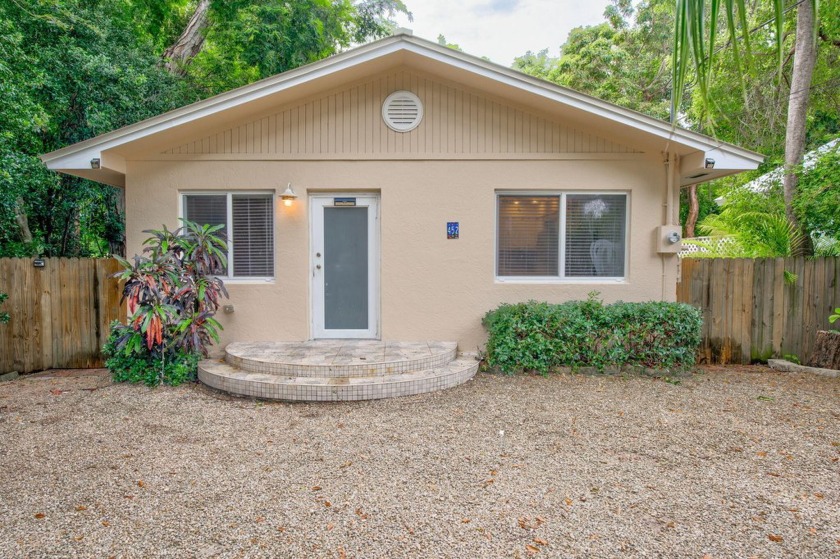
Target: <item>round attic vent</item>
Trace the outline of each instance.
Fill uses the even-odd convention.
[[[396,91],[388,96],[383,103],[382,112],[383,118],[388,127],[397,132],[407,132],[412,130],[419,125],[423,117],[423,108],[422,103],[418,96],[408,91]]]

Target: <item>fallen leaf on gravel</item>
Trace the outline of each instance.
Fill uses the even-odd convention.
[[[338,553],[339,559],[346,559],[347,556],[345,551],[343,548],[339,547],[338,549]]]
[[[567,497],[564,501],[567,506],[572,506],[573,502],[573,500]]]
[[[319,491],[323,488],[322,487],[317,485],[312,487],[312,491]]]
[[[521,517],[518,519],[518,523],[521,529],[527,529],[529,528],[528,523],[528,521],[527,517]]]
[[[534,538],[534,540],[533,541],[539,545],[545,546],[549,543],[545,540],[541,538]]]
[[[496,477],[495,476],[497,475],[498,471],[496,470],[490,470],[490,476]]]
[[[134,499],[135,496],[130,494],[126,495],[124,495],[124,498],[127,499]]]
[[[792,512],[799,512],[799,509],[797,508],[790,508],[789,511]]]
[[[327,527],[327,531],[330,531],[334,529],[334,524],[330,523],[328,523],[326,529]]]
[[[529,544],[525,546],[527,551],[530,556],[539,552],[539,548],[535,546]]]
[[[757,400],[762,401],[770,401],[770,402],[774,401],[774,398],[766,396],[761,395],[757,397]]]
[[[42,519],[45,518],[45,514],[43,513],[36,513],[35,515],[34,513],[34,518],[38,519]]]
[[[59,389],[51,389],[50,392],[53,395],[61,395],[63,392],[63,390]]]
[[[85,537],[82,535],[78,535],[73,538],[75,542],[76,541],[80,541]]]
[[[812,535],[816,535],[817,533],[817,532],[816,528],[813,528],[813,527],[809,529],[809,533]]]
[[[756,452],[756,455],[760,457],[765,457],[767,456],[767,452],[763,451],[760,451]]]
[[[145,484],[143,480],[138,480],[137,482],[137,486],[143,488],[141,487],[145,487]]]
[[[83,505],[80,505],[76,507],[75,510],[80,512],[83,511],[87,510],[87,507]]]
[[[774,477],[781,477],[781,474],[774,472],[767,472],[767,475]]]
[[[465,524],[472,522],[471,521],[471,519],[467,518],[464,518],[460,521]]]
[[[286,528],[283,526],[279,526],[275,529],[278,531],[282,533],[283,532],[285,532]]]
[[[359,507],[355,510],[355,514],[359,516],[362,520],[364,520],[368,518],[368,514],[364,513],[361,507]]]
[[[545,519],[544,518],[540,516],[536,516],[535,519],[536,525],[537,527],[545,523]]]
[[[102,526],[107,527],[111,526],[110,525],[109,521],[105,520],[101,521]]]
[[[824,497],[825,496],[821,493],[814,493],[814,496],[818,499],[823,499]]]
[[[352,465],[352,461],[346,461],[340,467],[341,469],[346,468]]]
[[[328,501],[324,501],[324,506],[328,508],[332,506],[331,502],[327,500]]]
[[[257,518],[256,516],[255,522],[260,523],[264,522],[265,521],[265,517],[263,516],[258,516]]]
[[[489,485],[493,484],[495,480],[493,479],[488,479],[484,481],[483,484],[484,487],[488,487]]]
[[[774,542],[779,543],[783,541],[783,537],[779,535],[773,534],[769,534],[768,537],[769,540]]]

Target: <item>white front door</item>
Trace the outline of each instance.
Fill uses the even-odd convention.
[[[362,338],[377,339],[379,335],[379,196],[368,193],[354,195],[343,193],[311,196],[311,257],[313,338]]]

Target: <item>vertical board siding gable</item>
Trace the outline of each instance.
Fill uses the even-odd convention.
[[[253,120],[163,151],[167,155],[230,155],[237,154],[294,156],[336,155],[371,156],[400,154],[469,156],[490,154],[635,153],[634,149],[492,99],[406,70],[401,70],[383,75]],[[403,88],[418,95],[424,106],[424,118],[420,125],[410,132],[396,132],[387,127],[381,117],[382,103],[389,94]]]

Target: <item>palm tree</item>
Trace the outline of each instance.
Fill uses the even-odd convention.
[[[722,12],[725,17],[734,59],[739,71],[742,63],[741,42],[748,62],[750,49],[749,37],[750,31],[746,19],[745,0],[677,0],[673,60],[671,118],[674,123],[679,110],[679,102],[683,97],[687,79],[693,68],[701,102],[709,108],[709,87],[719,18]],[[813,73],[816,61],[817,0],[799,0],[795,5],[797,9],[797,21],[794,57],[788,102],[787,127],[785,137],[785,174],[783,184],[786,216],[792,228],[802,233],[802,228],[793,210],[793,203],[798,187],[797,167],[801,162],[805,150],[807,110]],[[783,62],[783,46],[784,0],[767,0],[773,4],[775,14],[776,46],[779,58],[779,76]],[[807,234],[802,236],[805,240],[798,252],[810,250]]]

